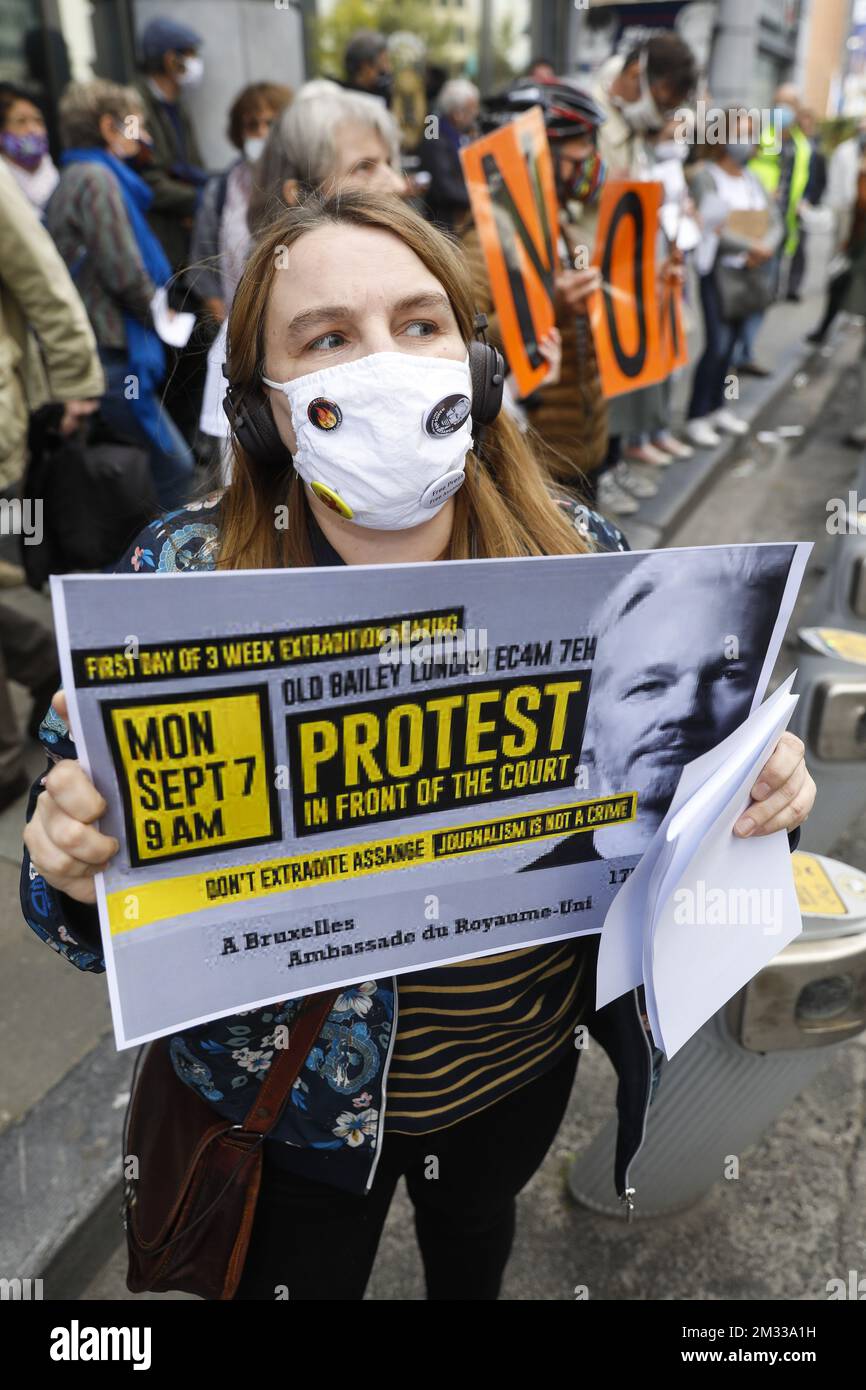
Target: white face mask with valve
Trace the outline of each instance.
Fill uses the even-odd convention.
[[[386,530],[406,529],[428,521],[464,483],[466,457],[472,446],[471,415],[472,391],[468,352],[463,361],[395,352],[380,352],[281,383],[262,376],[264,383],[281,391],[289,401],[296,440],[294,468],[320,500],[338,514],[364,527]]]

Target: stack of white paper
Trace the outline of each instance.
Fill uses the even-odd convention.
[[[789,721],[798,698],[790,694],[796,672],[724,742],[684,767],[672,804],[643,857],[614,900],[605,919],[598,958],[597,1003],[598,1008],[643,983],[649,1020],[655,1042],[669,1057],[802,930],[786,831],[746,839],[732,835],[733,826],[746,809],[757,775]]]
[[[155,330],[162,341],[177,348],[183,348],[188,342],[195,324],[195,313],[180,311],[172,313],[169,307],[166,287],[158,287],[150,304],[151,314]]]

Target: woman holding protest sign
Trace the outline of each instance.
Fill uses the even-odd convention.
[[[500,412],[503,360],[476,336],[473,305],[461,260],[449,241],[400,202],[350,194],[290,210],[262,235],[238,287],[229,322],[230,405],[235,449],[232,483],[220,497],[164,517],[144,531],[118,568],[139,574],[173,571],[445,560],[478,556],[561,554],[625,546],[619,535],[586,509],[551,502],[542,473],[512,422]],[[269,1139],[255,1219],[239,1285],[223,1296],[271,1300],[284,1287],[292,1299],[360,1299],[364,1292],[395,1185],[405,1174],[414,1209],[430,1299],[469,1300],[497,1298],[513,1238],[516,1196],[544,1158],[565,1110],[577,1062],[573,1029],[585,1020],[609,1050],[621,1075],[619,1106],[625,1135],[616,1180],[623,1193],[649,1101],[653,1064],[635,994],[592,1014],[596,940],[583,938],[357,984],[335,997]],[[59,696],[41,733],[56,765],[32,795],[22,882],[25,916],[35,930],[82,969],[102,969],[92,879],[118,847],[94,826],[106,803],[76,761]],[[292,1000],[192,1028],[168,1042],[175,1073],[216,1111],[239,1126],[277,1057],[276,1028],[303,1020],[305,1000]],[[779,793],[753,812],[761,830],[795,825],[809,810],[810,786],[797,741],[783,740],[761,775]]]

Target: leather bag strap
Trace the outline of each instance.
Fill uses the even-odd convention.
[[[312,996],[289,1028],[289,1047],[275,1049],[275,1055],[259,1090],[244,1119],[242,1130],[257,1135],[267,1135],[278,1121],[293,1085],[340,991],[332,990]]]

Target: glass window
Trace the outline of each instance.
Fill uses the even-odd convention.
[[[0,80],[29,84],[30,75],[25,54],[25,36],[31,31],[42,28],[37,0],[3,0],[0,10]]]

